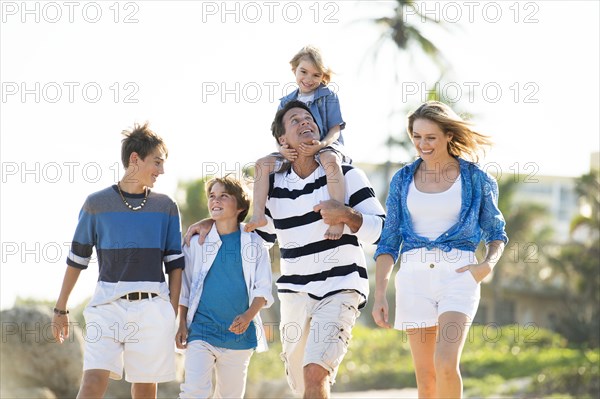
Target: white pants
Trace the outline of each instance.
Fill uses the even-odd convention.
[[[185,358],[185,379],[181,386],[180,399],[192,398],[197,399],[211,397],[212,389],[212,373],[214,368],[216,383],[213,398],[243,398],[245,391],[248,367],[254,349],[240,350],[235,350],[216,347],[202,340],[196,340],[188,343]]]

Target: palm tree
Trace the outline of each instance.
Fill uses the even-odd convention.
[[[378,18],[370,21],[377,25],[383,27],[383,31],[372,49],[373,59],[377,59],[380,51],[384,44],[391,41],[401,53],[408,53],[415,50],[424,54],[434,63],[442,76],[449,70],[449,65],[444,58],[439,48],[421,32],[419,28],[408,21],[410,15],[414,18],[418,18],[426,23],[443,26],[441,22],[421,13],[414,0],[397,0],[392,15]],[[391,155],[394,148],[402,149],[409,154],[413,146],[401,127],[399,132],[390,132],[384,144],[388,149],[388,158],[383,166],[383,170],[385,181],[389,181],[392,167]],[[394,68],[394,82],[399,83],[398,68]],[[387,196],[387,184],[380,199],[384,201]],[[406,114],[408,109],[403,109],[399,111],[393,111],[392,115],[399,112]]]
[[[384,27],[384,31],[381,35],[375,47],[377,53],[384,41],[392,40],[400,51],[409,51],[409,48],[414,44],[437,65],[442,72],[446,68],[445,61],[438,47],[422,33],[419,29],[408,22],[407,9],[413,10],[410,15],[418,16],[424,22],[441,25],[440,21],[431,18],[421,13],[413,0],[397,0],[393,17],[382,17],[374,20],[375,23]]]
[[[587,227],[590,234],[594,231],[600,223],[600,185],[599,172],[596,170],[579,178],[576,184],[575,190],[583,206],[588,209],[585,215],[582,214],[577,216],[571,223],[571,233],[574,233],[579,227]]]
[[[517,284],[530,289],[539,285],[539,271],[547,263],[540,257],[544,254],[537,249],[543,247],[545,243],[549,242],[552,232],[546,223],[549,213],[544,206],[534,203],[515,203],[514,196],[523,180],[510,177],[498,180],[499,197],[498,204],[500,210],[503,214],[506,222],[506,232],[510,240],[504,254],[493,270],[493,279],[490,287],[491,291],[491,306],[489,319],[498,322],[513,322],[513,320],[503,320],[501,316],[503,307],[506,306],[505,291],[507,286]],[[478,259],[484,258],[484,253],[481,246],[478,255]]]
[[[562,246],[559,255],[551,261],[554,267],[553,272],[562,276],[565,282],[564,291],[564,304],[568,310],[567,315],[559,324],[559,331],[572,342],[596,347],[600,346],[600,310],[597,305],[600,301],[600,274],[599,270],[600,248],[600,226],[599,221],[600,199],[600,176],[597,170],[580,177],[577,181],[575,190],[584,206],[588,208],[586,213],[575,217],[571,225],[572,238],[570,242]],[[575,239],[575,233],[581,230],[586,234],[579,239]]]

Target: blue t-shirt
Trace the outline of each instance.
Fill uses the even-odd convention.
[[[196,340],[202,340],[216,347],[239,350],[255,348],[257,344],[256,331],[253,321],[242,335],[233,334],[228,329],[235,317],[245,312],[249,307],[249,299],[243,272],[241,253],[241,231],[219,236],[222,244],[216,257],[205,279],[199,305],[190,327],[188,342]]]

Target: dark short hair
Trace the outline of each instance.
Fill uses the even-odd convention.
[[[249,211],[250,205],[250,199],[248,193],[244,189],[243,184],[238,180],[227,175],[220,178],[216,177],[209,180],[206,184],[206,194],[208,198],[213,187],[213,186],[218,183],[222,184],[226,192],[234,197],[237,203],[237,209],[243,210],[238,215],[237,221],[242,222],[246,217]]]
[[[122,139],[121,158],[124,167],[128,169],[129,163],[129,159],[132,153],[135,152],[140,156],[142,160],[158,148],[158,149],[164,153],[165,157],[168,157],[168,151],[163,139],[149,128],[149,123],[147,121],[142,125],[135,123],[133,129],[121,131],[125,138]]]
[[[301,108],[309,112],[316,124],[314,116],[307,105],[302,102],[297,100],[293,100],[284,105],[284,107],[278,110],[272,123],[271,128],[272,134],[276,141],[279,146],[279,138],[285,134],[285,127],[283,122],[283,118],[286,113],[291,109],[296,108]]]

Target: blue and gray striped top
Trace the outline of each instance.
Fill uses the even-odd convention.
[[[177,268],[184,268],[184,261],[181,249],[181,231],[179,213],[176,203],[166,195],[150,192],[145,207],[138,211],[133,211],[127,208],[120,197],[116,184],[88,196],[79,214],[79,219],[67,261],[68,266],[86,269],[92,257],[92,251],[95,246],[98,259],[99,275],[97,287],[89,305],[93,306],[112,301],[129,292],[154,292],[169,300],[169,292],[164,273],[168,273]],[[129,203],[135,206],[142,202],[145,194],[133,194],[123,193]]]

